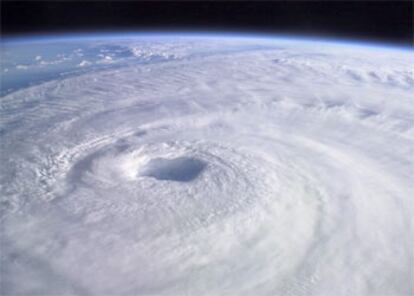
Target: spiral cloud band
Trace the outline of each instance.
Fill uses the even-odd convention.
[[[30,63],[7,66],[4,83],[62,63],[64,58],[73,62],[73,72],[30,85],[22,83],[1,97],[1,248],[1,286],[6,295],[34,294],[45,295],[414,295],[414,183],[414,97],[413,51],[408,50],[302,40],[207,37],[158,38],[153,39],[101,40],[83,40],[59,60],[45,59],[47,44],[37,45],[38,56]],[[11,56],[14,45],[9,45],[3,54]],[[70,46],[60,40],[59,47]]]

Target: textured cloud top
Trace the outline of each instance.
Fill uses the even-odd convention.
[[[2,48],[2,91],[0,115],[1,159],[1,290],[6,295],[283,295],[413,295],[414,229],[413,181],[414,153],[413,52],[377,47],[273,39],[152,37],[135,39],[59,41],[35,43],[30,47],[12,43]]]

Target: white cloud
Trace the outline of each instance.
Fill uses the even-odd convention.
[[[86,66],[91,65],[91,62],[90,62],[86,60],[82,60],[78,65],[78,67],[82,67]]]
[[[414,127],[412,52],[344,45],[273,41],[284,49],[239,49],[246,45],[242,40],[229,52],[224,44],[204,55],[191,54],[198,51],[184,43],[170,49],[162,40],[135,54],[139,57],[163,56],[170,60],[164,63],[129,63],[127,67],[84,73],[21,89],[2,97],[0,128],[7,133],[2,139],[2,151],[7,157],[0,174],[5,194],[1,195],[5,216],[2,233],[2,269],[10,294],[19,294],[23,278],[26,295],[40,290],[44,294],[129,294],[186,295],[281,295],[340,295],[346,293],[354,295],[408,294],[414,287],[409,278],[412,267],[412,216],[412,182]],[[194,46],[209,48],[211,41],[196,41]],[[101,55],[101,62],[112,62],[110,55]],[[77,66],[86,66],[90,61],[82,60]],[[176,55],[184,46],[186,54]]]
[[[110,64],[114,62],[113,58],[111,56],[107,55],[102,55],[104,56],[98,55],[103,58],[97,61],[98,64]]]
[[[16,69],[21,70],[27,70],[29,67],[26,65],[16,65]]]

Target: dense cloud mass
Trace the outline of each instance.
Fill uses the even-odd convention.
[[[44,41],[32,44],[7,44],[1,49],[7,60],[2,63],[3,81],[0,113],[1,143],[1,290],[6,295],[36,294],[43,295],[412,295],[414,291],[414,228],[413,183],[414,153],[413,52],[409,50],[313,41],[195,36],[64,41]]]

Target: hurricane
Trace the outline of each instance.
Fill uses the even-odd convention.
[[[1,149],[1,275],[0,284],[5,295],[411,295],[414,291],[414,102],[414,54],[412,49],[327,40],[254,36],[150,35],[138,36],[99,36],[34,39],[2,42],[0,131]]]

